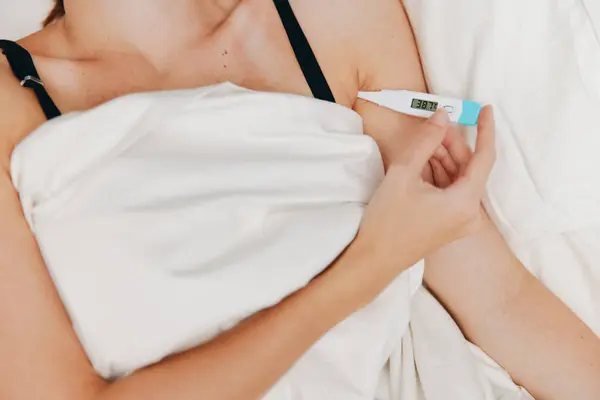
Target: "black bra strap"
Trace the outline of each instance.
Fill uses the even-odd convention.
[[[274,0],[275,5],[279,14],[288,36],[290,42],[306,80],[315,98],[336,103],[335,98],[310,45],[298,21],[288,0]]]
[[[20,81],[21,85],[33,90],[46,117],[50,120],[61,115],[59,110],[47,92],[44,85],[41,80],[31,56],[28,51],[16,43],[8,40],[0,40],[0,48],[5,55],[14,74]]]

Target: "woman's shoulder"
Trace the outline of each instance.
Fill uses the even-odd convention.
[[[343,51],[343,58],[355,65],[362,89],[379,87],[383,83],[404,83],[395,75],[412,76],[420,76],[422,73],[417,50],[410,22],[401,0],[329,0],[325,2],[318,0],[297,1],[299,11],[314,30],[321,33],[318,37],[337,53]],[[319,12],[315,13],[316,8]]]
[[[1,53],[0,56],[0,167],[7,168],[13,148],[26,137],[31,132],[41,125],[45,120],[43,113],[41,110],[34,93],[30,90],[21,86],[20,82],[13,73],[7,61]]]
[[[385,30],[390,26],[404,25],[408,23],[402,0],[329,0],[325,2],[321,0],[297,0],[292,2],[293,7],[301,13],[300,18],[336,36],[343,35],[352,40],[356,46],[368,42],[371,47],[379,45],[369,39],[381,34],[390,34]]]
[[[383,19],[393,18],[394,14],[398,12],[404,12],[403,0],[328,0],[326,3],[321,0],[289,0],[294,9],[302,10],[309,19],[308,13],[311,13],[313,18],[325,19],[334,26],[337,24],[344,24],[348,22],[353,22],[359,24],[371,24],[379,22]]]

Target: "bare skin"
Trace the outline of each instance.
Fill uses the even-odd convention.
[[[414,39],[401,4],[396,0],[328,0],[293,0],[293,6],[340,104],[353,108],[364,117],[366,132],[377,140],[390,172],[373,204],[369,206],[360,235],[343,256],[321,277],[276,307],[259,314],[209,344],[156,365],[114,384],[102,381],[88,364],[45,268],[34,239],[24,219],[8,173],[11,150],[45,120],[31,92],[20,87],[3,59],[0,63],[0,167],[0,322],[0,397],[14,399],[77,400],[156,399],[255,399],[265,392],[319,338],[348,315],[374,298],[395,276],[427,254],[427,283],[458,321],[468,337],[501,362],[515,378],[541,399],[595,399],[600,391],[600,343],[590,330],[523,268],[504,243],[491,222],[479,210],[479,201],[491,163],[492,117],[489,110],[480,133],[484,142],[474,158],[462,142],[450,133],[445,122],[427,124],[355,99],[359,90],[401,88],[422,91],[426,89]],[[66,0],[68,17],[20,42],[33,54],[43,80],[63,113],[90,108],[127,93],[195,87],[228,81],[253,89],[310,95],[271,0],[174,1],[114,0],[93,1]],[[413,190],[397,193],[409,177],[414,183],[443,140],[445,147],[431,164],[441,186],[462,183],[443,191],[418,182]],[[419,220],[401,232],[398,226],[417,215]],[[274,334],[281,339],[278,346],[263,350]],[[390,234],[383,236],[377,231],[388,229]]]

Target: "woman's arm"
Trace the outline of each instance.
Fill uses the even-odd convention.
[[[44,121],[44,117],[35,98],[31,92],[22,88],[2,60],[0,64],[0,292],[0,399],[27,400],[39,399],[48,400],[88,399],[90,394],[100,389],[103,385],[90,366],[76,337],[44,265],[36,242],[22,214],[20,203],[9,175],[9,156],[15,144]]]
[[[512,253],[491,221],[486,216],[480,230],[471,236],[443,248],[426,260],[426,281],[432,291],[447,308],[469,339],[478,345],[507,370],[517,382],[521,384],[539,400],[558,399],[594,400],[600,396],[600,339],[574,314],[542,284],[528,272]]]
[[[90,366],[76,337],[43,263],[37,245],[21,212],[20,205],[7,172],[4,168],[0,173],[0,352],[0,398],[19,400],[40,399],[55,400],[78,399],[86,400],[104,386]]]
[[[600,395],[600,340],[561,302],[525,269],[512,253],[491,221],[482,211],[482,224],[476,233],[444,248],[427,259],[425,281],[459,323],[467,336],[500,363],[522,384],[541,399],[597,399]],[[359,31],[372,33],[362,36],[363,42],[360,60],[364,60],[360,90],[399,89],[426,90],[409,24],[400,2],[396,0],[379,0],[376,6],[362,11],[364,26],[356,26]],[[365,118],[365,131],[376,139],[388,161],[395,158],[407,137],[414,134],[410,118],[358,99],[356,108]]]

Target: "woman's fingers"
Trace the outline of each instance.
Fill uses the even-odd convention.
[[[495,142],[495,124],[492,106],[487,106],[482,111],[479,122],[477,139],[475,151],[465,170],[464,175],[460,177],[456,184],[457,189],[466,189],[470,192],[474,192],[479,196],[483,195],[487,181],[491,172],[496,159]]]
[[[433,116],[422,124],[420,129],[413,137],[411,142],[404,153],[402,163],[409,166],[420,175],[423,169],[432,158],[436,151],[441,145],[446,135],[449,123],[449,116],[445,110],[438,110]]]
[[[436,186],[442,189],[449,187],[453,182],[452,178],[448,173],[446,168],[442,164],[438,159],[432,158],[430,162],[433,173],[433,178]]]
[[[443,143],[458,170],[456,176],[461,176],[464,174],[472,156],[472,152],[467,143],[461,131],[458,127],[454,126],[449,129],[449,131]]]
[[[425,182],[435,186],[435,183],[433,175],[433,168],[429,162],[423,169],[422,176],[421,174],[421,179]]]
[[[459,169],[458,165],[453,158],[448,150],[445,145],[440,145],[436,150],[433,156],[433,159],[437,160],[446,171],[446,172],[452,179],[458,175]],[[453,129],[450,127],[449,131]]]

